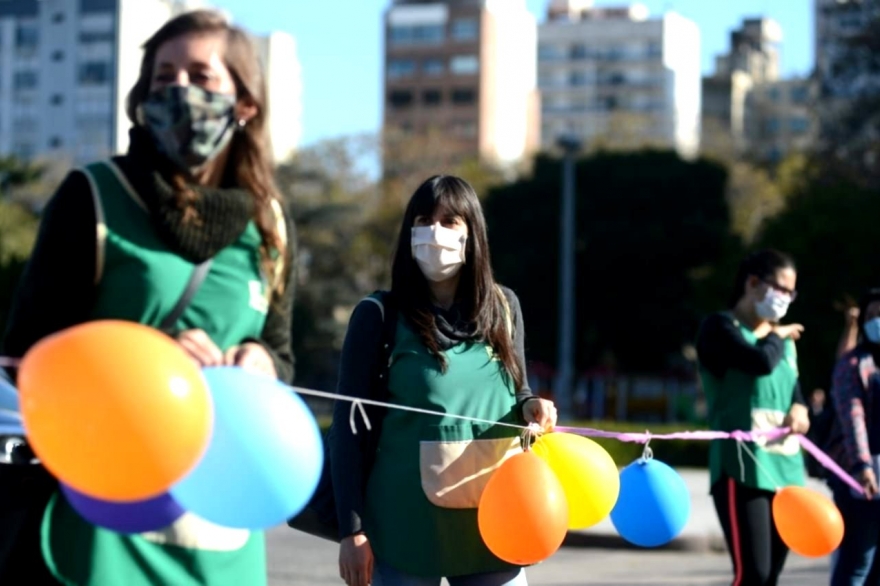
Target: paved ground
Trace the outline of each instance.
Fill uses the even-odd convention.
[[[679,469],[691,492],[692,515],[680,538],[664,550],[642,550],[626,546],[608,520],[586,531],[570,535],[566,545],[548,561],[528,570],[529,583],[533,586],[564,586],[587,585],[610,586],[656,586],[681,585],[726,586],[731,583],[732,573],[713,505],[708,493],[708,476],[705,470]],[[269,531],[270,586],[338,586],[343,583],[338,577],[336,561],[337,545],[282,527]],[[779,586],[824,586],[828,584],[829,559],[807,559],[791,554]],[[810,487],[829,495],[823,483],[811,482]]]
[[[599,549],[578,547],[564,547],[547,562],[528,570],[530,586],[565,586],[586,585],[609,586],[661,586],[680,585],[729,586],[732,578],[729,559],[722,553],[698,553],[686,551],[647,551]],[[269,586],[341,586],[336,564],[337,546],[282,526],[269,532]],[[828,582],[828,559],[812,560],[791,556],[779,586],[826,586]]]

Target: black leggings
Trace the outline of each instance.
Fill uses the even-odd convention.
[[[734,575],[733,586],[776,586],[788,553],[788,548],[781,540],[772,517],[772,500],[775,493],[745,486],[728,477],[723,477],[712,486],[713,500],[725,537],[733,564]]]

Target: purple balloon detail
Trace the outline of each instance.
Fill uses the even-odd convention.
[[[156,530],[169,526],[184,514],[185,510],[167,493],[154,498],[136,502],[110,502],[90,497],[62,484],[61,491],[74,510],[88,522],[103,528],[122,533],[138,533]]]

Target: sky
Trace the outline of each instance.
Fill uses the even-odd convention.
[[[212,4],[229,12],[237,23],[256,33],[263,34],[277,30],[288,32],[295,37],[303,74],[303,127],[302,146],[339,136],[378,131],[382,114],[382,25],[384,12],[390,0],[212,0]],[[763,16],[775,19],[782,27],[782,75],[808,75],[813,63],[813,0],[641,0],[655,16],[671,10],[695,21],[701,30],[701,61],[704,74],[712,72],[715,55],[726,51],[729,45],[729,33],[745,18]],[[543,22],[548,0],[526,0],[530,11]],[[596,0],[595,6],[617,6],[629,4],[626,0]]]

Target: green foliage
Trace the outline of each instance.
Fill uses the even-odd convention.
[[[577,365],[580,370],[594,365],[610,351],[621,370],[628,372],[661,372],[679,359],[683,345],[692,341],[703,313],[716,309],[721,301],[701,290],[718,288],[713,266],[738,250],[736,238],[730,235],[730,215],[725,199],[726,171],[721,165],[703,160],[688,163],[669,151],[646,151],[631,153],[600,153],[577,163],[577,233],[576,256],[577,288]],[[531,358],[552,363],[555,355],[561,164],[547,156],[537,159],[532,177],[491,191],[486,203],[495,272],[501,281],[517,290],[523,305]]]
[[[760,245],[778,247],[792,254],[798,266],[798,288],[802,293],[791,309],[790,320],[805,324],[805,332],[798,344],[802,380],[806,390],[817,386],[827,388],[834,359],[835,348],[842,331],[844,321],[836,305],[848,298],[858,299],[863,290],[871,286],[880,286],[880,271],[875,260],[876,218],[880,217],[880,199],[877,192],[849,183],[814,182],[790,199],[786,212],[768,223]]]

